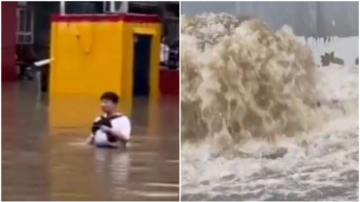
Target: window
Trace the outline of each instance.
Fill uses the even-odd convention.
[[[25,1],[19,1],[18,4],[20,6],[26,6],[27,2]]]
[[[34,16],[32,11],[24,8],[18,8],[17,11],[17,34],[16,32],[17,38],[17,43],[20,44],[32,44],[33,42],[33,28]]]
[[[103,5],[104,11],[104,13],[112,13],[111,8],[111,1],[104,1],[104,7]],[[114,7],[114,12],[118,12],[119,11],[121,6],[121,2],[117,1],[113,4],[116,4],[114,5],[115,9]]]

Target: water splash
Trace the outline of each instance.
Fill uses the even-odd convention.
[[[270,28],[262,21],[248,17],[242,17],[238,18],[227,14],[208,14],[189,18],[183,17],[181,31],[181,62],[182,66],[181,79],[182,140],[188,142],[211,140],[221,150],[254,138],[265,139],[273,141],[279,136],[294,136],[308,131],[319,123],[314,120],[319,120],[316,111],[317,107],[316,78],[316,67],[310,50],[298,41],[289,27],[284,27],[276,32]]]

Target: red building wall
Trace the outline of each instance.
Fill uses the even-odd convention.
[[[160,91],[162,95],[170,95],[179,96],[179,71],[173,70],[161,70],[160,73]]]
[[[6,2],[2,1],[1,15],[2,19],[1,21],[2,25],[1,24],[2,30],[1,29],[2,43],[2,65],[1,69],[2,73],[2,81],[10,81],[16,79],[16,62],[15,58],[16,44],[16,28],[17,18],[16,14],[17,2]]]

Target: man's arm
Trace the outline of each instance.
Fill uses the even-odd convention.
[[[86,139],[85,143],[88,144],[93,144],[94,142],[94,136],[93,131],[87,139]],[[101,116],[98,117],[97,116],[93,122],[93,126],[94,128],[94,124],[100,120],[101,118]]]
[[[89,145],[93,144],[94,139],[94,135],[92,134],[86,139],[85,143],[87,144],[91,144]]]
[[[105,126],[101,126],[101,129],[102,131],[110,133],[115,136],[121,140],[126,141],[128,141],[129,137],[128,139],[127,133],[126,135],[121,129],[116,128],[112,128]]]
[[[130,133],[131,129],[130,122],[128,118],[124,117],[125,118],[118,119],[112,122],[113,127],[111,129],[110,127],[102,126],[102,130],[105,132],[109,132],[110,133],[118,138],[123,141],[128,141],[130,138]]]
[[[120,130],[115,129],[111,129],[111,132],[109,132],[120,139],[120,140],[127,141],[129,140],[128,136]]]

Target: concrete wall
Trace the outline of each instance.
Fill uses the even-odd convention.
[[[263,20],[276,29],[278,29],[285,24],[291,25],[296,35],[308,37],[325,37],[336,36],[341,37],[358,36],[359,34],[358,28],[359,20],[359,2],[181,2],[181,13],[187,15],[192,15],[207,12],[212,12],[217,13],[224,12],[237,15],[247,15],[257,17]]]
[[[319,65],[323,66],[327,66],[331,63],[350,66],[354,65],[358,65],[359,51],[359,37],[355,36],[353,37],[346,37],[342,38],[338,37],[320,38],[306,37],[308,38],[302,37],[298,37],[299,41],[305,43],[312,51],[314,57],[314,61]]]
[[[253,16],[261,19],[275,29],[279,29],[286,24],[292,27],[294,32],[298,37],[300,41],[304,43],[312,50],[315,61],[318,65],[327,66],[329,62],[347,65],[353,65],[358,64],[359,48],[359,2],[181,2],[181,11],[183,15],[194,16],[192,15],[208,12],[219,13],[223,12],[235,15]]]

